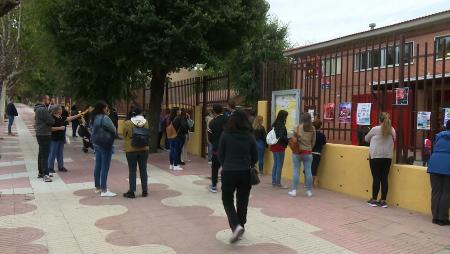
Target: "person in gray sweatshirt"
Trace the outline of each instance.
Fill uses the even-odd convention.
[[[251,186],[251,168],[255,165],[258,160],[257,144],[253,134],[251,125],[245,113],[238,110],[233,112],[228,120],[219,142],[218,151],[218,158],[222,167],[222,199],[224,208],[228,218],[229,224],[233,234],[230,239],[230,243],[234,243],[239,240],[244,232],[244,227],[247,220],[247,211]],[[234,201],[235,191],[236,193],[236,208]]]
[[[38,159],[38,178],[42,178],[46,182],[52,182],[49,173],[48,160],[50,148],[51,141],[52,127],[55,121],[48,109],[50,103],[50,99],[48,95],[44,95],[40,97],[40,103],[36,104],[34,109],[35,113],[35,129],[37,141],[39,146]]]

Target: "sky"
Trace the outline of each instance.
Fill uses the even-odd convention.
[[[270,5],[270,15],[279,19],[283,24],[287,24],[289,28],[289,39],[293,46],[302,46],[327,40],[363,31],[369,30],[369,23],[376,23],[377,28],[385,26],[450,9],[450,0],[311,0],[267,0]]]

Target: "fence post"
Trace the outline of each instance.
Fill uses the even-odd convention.
[[[399,110],[398,113],[398,126],[399,134],[399,143],[397,156],[397,160],[399,163],[403,163],[406,161],[407,155],[407,147],[404,143],[404,139],[403,122],[403,110]],[[401,34],[400,38],[399,53],[399,88],[403,88],[404,86],[404,58],[405,40],[405,36]],[[393,81],[393,93],[395,93],[395,81]],[[408,104],[411,103],[410,99],[408,103]],[[403,106],[396,106],[399,107],[405,107]]]
[[[228,71],[227,76],[227,100],[229,103],[230,99],[230,88],[231,90],[230,85],[230,74]]]
[[[169,83],[167,80],[165,83],[165,101],[166,109],[170,108],[169,107]]]
[[[202,88],[202,114],[201,120],[204,121],[205,118],[207,113],[207,94],[208,78],[209,80],[208,76],[206,76],[201,80]],[[204,159],[205,158],[206,152],[206,138],[207,132],[206,134],[207,129],[206,124],[205,125],[201,125],[203,126],[202,131],[201,142],[201,155]]]

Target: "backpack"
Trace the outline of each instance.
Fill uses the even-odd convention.
[[[171,123],[166,127],[166,131],[167,137],[168,139],[172,139],[176,138],[178,133],[177,132],[172,123]]]
[[[276,136],[275,130],[274,128],[267,134],[266,139],[266,141],[268,145],[273,145],[277,144],[279,139]]]
[[[142,148],[150,145],[150,130],[149,128],[139,127],[134,127],[132,130],[132,138],[131,143],[133,147],[138,148]]]

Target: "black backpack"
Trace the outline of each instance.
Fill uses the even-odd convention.
[[[134,127],[132,130],[132,139],[131,143],[133,147],[140,148],[144,147],[149,146],[150,142],[150,130],[149,128],[139,127]]]

